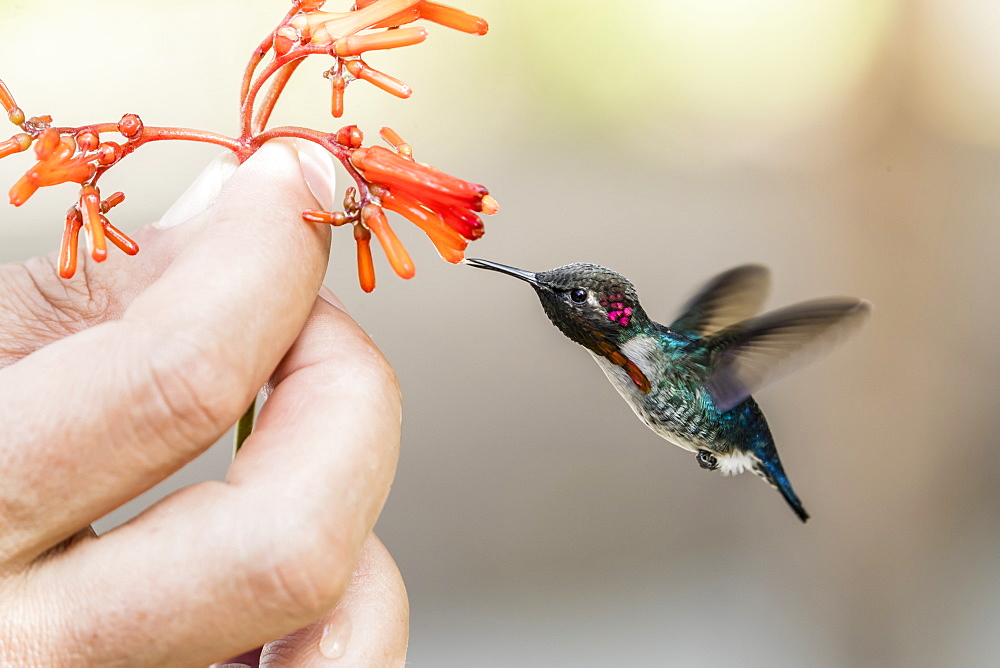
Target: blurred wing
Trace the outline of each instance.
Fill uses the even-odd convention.
[[[857,330],[867,318],[871,310],[870,302],[851,298],[831,298],[793,305],[737,324],[720,331],[708,344],[716,350],[706,387],[719,410],[724,412],[737,405],[766,383],[825,352]]]
[[[736,323],[756,315],[760,310],[767,295],[770,281],[768,269],[761,265],[750,264],[737,267],[717,276],[706,285],[686,304],[677,320],[670,325],[671,329],[707,335],[715,332],[731,324]]]

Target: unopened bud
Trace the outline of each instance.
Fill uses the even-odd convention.
[[[79,150],[86,152],[91,151],[97,148],[99,144],[99,138],[96,132],[87,130],[81,132],[76,135],[76,143]]]
[[[353,148],[360,148],[363,142],[363,134],[356,124],[341,128],[336,135],[336,141],[343,146]]]
[[[125,114],[118,123],[118,131],[125,137],[130,140],[137,139],[143,131],[143,123],[137,114]]]

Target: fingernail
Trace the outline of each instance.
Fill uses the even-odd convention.
[[[223,664],[213,664],[208,668],[251,668],[250,664],[238,663],[227,663]]]
[[[324,627],[319,645],[320,652],[324,657],[335,660],[342,658],[346,651],[346,646],[351,634],[352,628],[350,619],[346,612],[342,610],[335,613],[334,618]]]
[[[338,309],[347,313],[347,309],[341,301],[326,285],[322,285],[319,290],[318,294],[319,298],[325,301]]]
[[[211,161],[188,188],[161,217],[153,226],[160,228],[170,228],[185,222],[207,210],[217,198],[223,186],[236,170],[238,166],[238,161],[233,153],[227,152]]]
[[[336,200],[336,176],[335,167],[332,155],[322,147],[313,142],[305,140],[295,140],[294,145],[298,155],[304,180],[323,210],[333,211]]]

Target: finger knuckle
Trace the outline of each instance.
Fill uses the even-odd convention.
[[[297,522],[284,523],[279,532],[271,536],[269,547],[256,556],[255,561],[258,565],[253,589],[258,601],[267,600],[278,614],[299,620],[311,620],[336,605],[350,583],[358,552],[349,538],[338,532],[324,531],[320,525],[304,517]]]
[[[398,411],[401,404],[401,393],[397,377],[394,370],[387,359],[367,337],[357,345],[352,356],[353,366],[349,369],[344,369],[344,373],[351,373],[352,385],[357,391],[366,395],[388,409]]]
[[[180,335],[168,337],[156,336],[149,343],[148,367],[145,375],[150,396],[148,405],[159,414],[150,421],[155,424],[167,426],[166,432],[180,433],[183,441],[201,441],[206,435],[220,433],[229,427],[250,402],[246,381],[232,357],[215,345]]]
[[[106,318],[113,305],[110,290],[100,281],[93,279],[85,264],[71,281],[60,278],[53,259],[49,257],[38,257],[14,266],[12,280],[4,281],[9,287],[11,296],[17,300],[23,328],[44,333],[66,335],[77,332]]]

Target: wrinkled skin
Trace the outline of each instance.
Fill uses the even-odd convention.
[[[302,223],[301,210],[316,207],[293,147],[268,144],[228,179],[208,171],[199,180],[218,179],[222,192],[211,207],[182,224],[164,229],[150,226],[135,234],[143,252],[133,259],[114,252],[103,265],[87,261],[71,281],[57,278],[54,255],[0,267],[0,620],[0,663],[7,665],[207,665],[265,646],[247,661],[269,666],[321,664],[320,639],[329,621],[349,619],[352,630],[339,666],[404,665],[408,622],[406,595],[396,565],[372,532],[394,474],[400,437],[400,397],[392,370],[370,340],[328,291],[317,299],[327,262],[329,228]],[[167,497],[134,520],[97,538],[88,525],[168,476],[208,448],[237,420],[262,385],[271,389],[254,431],[223,480],[198,483]]]

